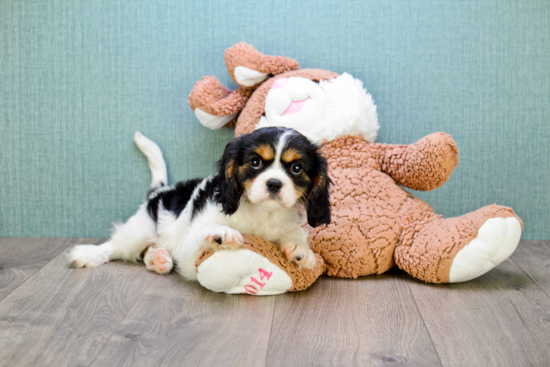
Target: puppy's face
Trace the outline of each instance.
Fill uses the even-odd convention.
[[[292,207],[299,203],[305,204],[308,212],[308,222],[313,226],[330,222],[330,207],[328,195],[328,188],[330,181],[327,175],[327,162],[318,152],[318,147],[296,131],[289,129],[275,127],[260,129],[236,139],[227,146],[223,156],[219,163],[220,172],[226,182],[226,189],[230,186],[235,186],[226,193],[234,196],[233,201],[237,197],[237,204],[230,209],[236,210],[238,203],[243,197],[251,203],[269,211]],[[230,215],[232,210],[223,210]],[[228,201],[233,200],[226,195]]]

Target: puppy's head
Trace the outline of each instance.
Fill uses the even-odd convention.
[[[270,211],[293,207],[298,204],[305,204],[309,223],[313,227],[330,222],[329,184],[331,183],[327,173],[327,162],[318,151],[318,147],[298,132],[287,128],[272,127],[260,129],[240,137],[228,144],[222,157],[218,163],[219,172],[217,176],[221,183],[218,201],[226,214],[233,214],[237,209],[241,199],[245,199],[249,202]]]

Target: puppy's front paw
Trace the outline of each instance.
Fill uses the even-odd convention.
[[[244,243],[243,237],[240,232],[232,228],[225,226],[210,226],[205,232],[204,240],[205,240],[209,248],[215,250],[226,249],[230,249],[235,250],[241,247]]]
[[[298,265],[299,269],[306,268],[304,269],[314,270],[316,263],[316,258],[312,250],[307,247],[308,246],[293,244],[295,243],[287,243],[281,246],[288,260],[289,261],[297,265]]]
[[[172,270],[173,266],[173,262],[171,257],[167,250],[163,248],[150,246],[147,250],[143,259],[144,262],[148,270],[155,272],[159,274],[168,274]]]
[[[109,256],[108,252],[103,246],[91,245],[77,245],[72,248],[67,255],[67,257],[72,266],[76,268],[87,267],[96,267],[109,261]]]

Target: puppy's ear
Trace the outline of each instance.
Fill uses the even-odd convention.
[[[216,176],[219,192],[215,202],[222,204],[223,212],[228,215],[232,215],[237,211],[242,192],[237,182],[235,174],[238,156],[238,145],[233,141],[226,146],[223,156],[217,163],[218,169],[218,173]]]
[[[332,184],[327,172],[327,163],[325,158],[318,154],[318,172],[314,180],[314,185],[310,191],[307,202],[307,212],[308,222],[311,227],[316,227],[322,224],[329,224],[331,220],[330,204],[329,189],[329,185]]]

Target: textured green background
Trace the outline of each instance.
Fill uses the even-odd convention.
[[[299,61],[303,67],[315,67],[350,73],[364,81],[378,106],[381,129],[378,141],[393,143],[411,143],[432,132],[445,131],[453,136],[460,150],[460,165],[443,188],[420,195],[446,216],[456,216],[495,202],[513,207],[525,222],[524,239],[550,239],[550,2],[545,0],[461,1],[437,0],[399,1],[324,1],[320,3],[297,1],[245,1],[191,2],[179,0],[110,1],[52,0],[21,1],[3,0],[0,4],[0,200],[0,236],[107,236],[111,222],[127,218],[143,199],[150,179],[145,160],[132,143],[133,132],[139,130],[159,143],[165,153],[171,181],[213,173],[213,164],[232,135],[232,130],[209,131],[200,125],[186,103],[188,93],[200,76],[215,75],[225,84],[233,88],[223,62],[223,50],[240,40],[250,43],[266,54],[283,54]]]

